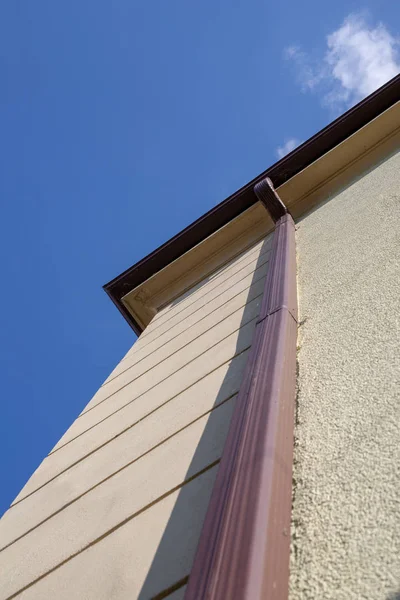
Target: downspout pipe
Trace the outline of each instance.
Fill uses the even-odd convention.
[[[196,553],[184,600],[286,600],[288,596],[293,450],[293,431],[296,377],[297,305],[295,237],[295,226],[291,216],[277,194],[270,180],[266,178],[255,185],[254,191],[259,201],[265,206],[275,223],[275,228],[269,270],[266,279],[261,308],[247,364]]]

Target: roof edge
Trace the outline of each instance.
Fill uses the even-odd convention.
[[[254,191],[254,186],[267,177],[271,179],[275,188],[277,188],[367,124],[398,101],[400,97],[400,75],[398,75],[324,128],[237,191],[145,257],[103,286],[104,290],[133,329],[139,335],[143,329],[122,303],[121,298],[157,272],[201,242],[258,201]]]

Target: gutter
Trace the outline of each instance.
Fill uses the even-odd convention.
[[[254,187],[254,194],[266,208],[276,223],[269,269],[266,280],[261,308],[249,357],[199,542],[184,600],[286,600],[288,596],[293,449],[293,438],[296,372],[297,306],[295,239],[295,228],[293,220],[276,193],[270,180],[264,179]]]
[[[138,286],[150,277],[202,241],[257,202],[257,197],[253,188],[267,177],[273,180],[275,187],[280,186],[396,103],[400,97],[400,74],[335,120],[330,124],[218,205],[206,213],[160,247],[102,287],[138,336],[143,330],[121,301],[122,297]]]

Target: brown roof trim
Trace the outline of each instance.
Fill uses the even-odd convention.
[[[142,329],[121,302],[121,298],[171,262],[192,248],[254,204],[257,200],[253,187],[265,177],[269,177],[277,188],[278,187],[375,118],[398,101],[400,97],[400,74],[370,95],[250,182],[183,230],[154,251],[102,287],[138,335]]]
[[[293,448],[293,431],[296,373],[297,307],[296,278],[295,229],[292,217],[287,213],[277,221],[262,304],[249,357],[202,531],[184,600],[263,600],[286,600],[288,595]]]

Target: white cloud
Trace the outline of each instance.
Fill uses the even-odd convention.
[[[347,17],[341,26],[326,37],[326,51],[322,57],[313,58],[299,47],[293,46],[286,48],[284,54],[286,58],[295,62],[303,91],[309,90],[322,93],[322,103],[337,111],[350,107],[375,90],[400,72],[399,40],[393,37],[381,22],[374,26],[370,26],[361,14],[352,14]]]
[[[287,59],[296,62],[298,80],[301,86],[303,91],[313,90],[320,82],[323,77],[323,72],[319,65],[312,61],[311,57],[298,46],[290,46],[284,49],[284,57]]]
[[[286,155],[299,145],[300,145],[301,141],[296,138],[290,138],[281,146],[276,149],[276,153],[279,159],[283,158]]]

